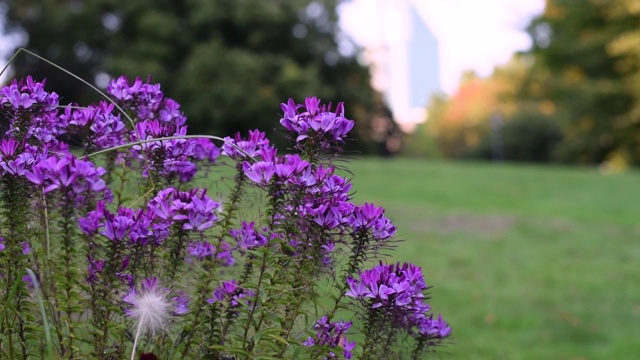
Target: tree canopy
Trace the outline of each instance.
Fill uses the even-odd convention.
[[[631,161],[640,161],[640,154],[637,141],[630,138],[638,136],[638,126],[631,126],[630,118],[634,100],[640,94],[634,95],[626,84],[629,70],[624,70],[622,65],[623,55],[610,50],[612,45],[619,41],[621,35],[638,28],[639,18],[628,12],[620,11],[614,16],[614,9],[621,5],[617,2],[598,0],[581,1],[579,7],[573,0],[548,0],[545,12],[531,23],[528,29],[535,44],[530,52],[535,60],[529,81],[523,89],[523,96],[553,103],[556,109],[554,117],[564,130],[565,139],[559,147],[557,156],[560,160],[583,163],[598,163],[623,154]]]
[[[527,29],[533,43],[532,49],[514,56],[508,64],[496,68],[492,76],[486,79],[470,78],[463,81],[457,93],[450,97],[434,99],[429,110],[430,117],[425,129],[438,145],[441,153],[446,157],[477,156],[486,157],[493,114],[499,113],[505,120],[503,131],[506,160],[555,161],[586,164],[615,163],[621,166],[640,165],[640,38],[640,6],[636,0],[547,0],[545,11],[531,21]]]
[[[340,49],[349,40],[338,41],[340,34],[337,24],[336,1],[288,0],[257,1],[253,0],[137,0],[133,1],[101,0],[0,0],[7,10],[6,31],[28,33],[26,48],[68,69],[82,78],[92,80],[100,86],[110,76],[148,77],[161,84],[163,92],[178,101],[187,115],[192,133],[214,133],[218,135],[230,135],[237,131],[261,128],[273,137],[280,111],[279,104],[291,97],[300,102],[307,96],[318,96],[325,102],[345,101],[348,116],[356,120],[358,131],[363,139],[367,137],[368,112],[376,106],[368,69],[358,62],[356,56]],[[82,103],[93,99],[86,87],[40,61],[25,57],[12,64],[16,78],[29,75],[55,83],[63,101]]]

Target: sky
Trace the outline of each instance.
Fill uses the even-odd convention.
[[[393,7],[398,7],[407,2],[412,3],[438,40],[440,69],[440,82],[442,90],[450,94],[456,90],[464,70],[472,69],[482,76],[489,76],[495,66],[506,63],[514,52],[528,49],[532,44],[524,29],[531,18],[543,12],[545,0],[352,0],[340,7],[341,27],[361,46],[380,46],[380,28],[385,26],[390,37],[402,34],[403,30],[397,26],[399,19],[395,18]],[[379,1],[386,8],[380,13]]]

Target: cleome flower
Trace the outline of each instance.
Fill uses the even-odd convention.
[[[295,103],[293,99],[289,99],[288,103],[282,103],[281,108],[284,114],[280,121],[281,125],[287,129],[294,137],[299,146],[302,142],[309,142],[317,144],[323,149],[337,148],[344,143],[348,133],[353,129],[355,122],[345,117],[344,107],[343,103],[339,103],[334,113],[331,109],[331,102],[327,105],[321,105],[320,99],[313,97],[306,97],[304,105]]]
[[[347,282],[350,288],[345,295],[368,303],[373,308],[383,307],[389,310],[405,310],[422,313],[426,310],[421,304],[424,297],[422,292],[427,289],[420,268],[412,264],[398,264],[392,265],[380,264],[372,269],[360,272],[360,281],[351,277],[347,277]]]
[[[336,358],[335,349],[343,349],[343,357],[348,360],[352,358],[352,352],[357,343],[348,341],[345,335],[348,330],[352,326],[352,322],[339,321],[337,322],[330,322],[326,315],[319,319],[314,326],[316,332],[315,336],[309,338],[301,344],[307,347],[322,346],[332,349],[324,359]]]

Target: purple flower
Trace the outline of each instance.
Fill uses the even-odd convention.
[[[221,285],[213,292],[213,298],[206,300],[210,303],[220,302],[224,300],[226,297],[231,296],[235,292],[237,288],[237,284],[235,278],[230,281],[223,281]]]
[[[142,81],[140,78],[136,78],[132,84],[130,85],[126,77],[121,75],[119,78],[113,80],[108,84],[107,89],[107,93],[108,93],[117,99],[123,101],[129,101],[134,99],[134,98],[139,92],[142,86]]]
[[[11,138],[4,138],[0,140],[0,156],[3,158],[13,158],[20,145],[21,144],[17,141]]]
[[[284,113],[283,117],[280,121],[281,125],[294,134],[297,143],[301,143],[305,141],[315,143],[319,145],[321,149],[325,149],[341,145],[349,131],[353,128],[354,122],[345,118],[343,103],[339,103],[335,111],[331,112],[331,104],[327,105],[321,105],[319,99],[313,97],[305,99],[305,105],[297,104],[291,99],[285,104],[280,104]],[[300,112],[299,113],[299,109],[304,109]]]
[[[226,137],[224,138],[225,142],[222,148],[222,154],[238,160],[243,159],[246,157],[255,158],[259,156],[262,149],[272,147],[269,142],[264,133],[258,130],[249,131],[249,137],[245,139],[241,137],[240,133],[237,133],[234,138]]]
[[[186,118],[180,110],[180,105],[174,100],[169,98],[165,98],[159,84],[151,84],[149,79],[145,84],[137,77],[131,84],[126,77],[122,76],[111,81],[107,87],[107,92],[117,100],[121,106],[134,112],[140,121],[157,119],[165,123],[181,126],[186,123]]]
[[[380,264],[372,269],[360,272],[360,281],[351,277],[347,277],[349,288],[345,295],[359,300],[372,308],[376,308],[383,307],[387,309],[405,311],[415,311],[416,307],[414,303],[421,302],[424,297],[423,292],[427,288],[421,273],[420,268],[412,264],[399,264],[391,265]],[[421,312],[425,309],[420,308]]]
[[[211,256],[215,253],[215,249],[214,245],[208,242],[198,241],[199,242],[194,242],[190,244],[187,250],[188,254],[193,257],[200,260]]]
[[[220,153],[218,148],[207,139],[178,138],[187,134],[187,126],[180,126],[155,120],[146,120],[136,124],[135,129],[131,134],[131,141],[136,142],[143,140],[151,140],[164,137],[177,137],[174,139],[153,141],[149,141],[133,146],[133,154],[135,158],[144,164],[143,175],[155,174],[156,176],[171,179],[177,178],[181,182],[190,181],[195,175],[198,169],[194,162],[207,160],[211,163],[215,162]]]
[[[158,245],[164,238],[156,235],[153,229],[161,220],[156,221],[155,213],[148,209],[137,210],[134,215],[134,222],[130,227],[129,237],[132,243],[140,245],[147,245],[151,240],[155,240]]]
[[[232,253],[232,251],[228,243],[222,241],[219,248],[208,242],[204,241],[193,241],[189,246],[187,250],[187,254],[191,257],[198,260],[202,260],[215,255],[222,265],[227,266],[232,266],[235,262]]]
[[[183,192],[173,188],[168,188],[159,192],[157,196],[149,202],[148,208],[160,218],[164,220],[170,220],[181,224],[183,230],[199,231],[200,232],[212,227],[217,220],[216,211],[221,205],[221,204],[209,198],[206,194],[206,190],[202,190],[197,188],[187,192]]]
[[[10,85],[3,87],[0,91],[0,103],[5,117],[8,121],[9,128],[4,135],[20,141],[26,141],[41,148],[43,152],[47,149],[52,149],[58,145],[58,137],[65,132],[66,123],[57,117],[58,99],[57,94],[44,91],[44,80],[42,83],[34,81],[30,76],[26,80],[14,80]]]
[[[425,318],[420,322],[419,326],[419,330],[420,334],[429,338],[436,339],[443,339],[449,336],[451,332],[451,329],[448,325],[443,319],[441,315],[438,315],[438,318],[434,320],[432,313],[429,318]]]
[[[366,203],[363,206],[354,206],[349,222],[350,226],[356,231],[371,231],[374,238],[379,241],[387,239],[391,237],[395,234],[396,229],[389,219],[384,216],[384,210],[380,207],[376,207],[374,204]]]
[[[89,257],[88,257],[87,261],[88,259],[89,264],[87,268],[87,282],[91,283],[96,281],[98,278],[99,274],[101,274],[104,269],[106,262],[104,259],[98,260],[94,260]]]
[[[183,225],[183,230],[189,230],[202,231],[213,226],[214,222],[217,220],[216,211],[221,205],[220,203],[214,201],[205,195],[204,191],[201,196],[202,197],[195,196],[191,198],[191,203],[188,207],[188,222]]]
[[[134,211],[131,209],[123,207],[119,207],[115,216],[108,212],[104,212],[104,229],[102,233],[106,238],[112,241],[122,241],[128,233],[131,227],[135,223],[134,216]]]
[[[33,147],[10,138],[0,140],[0,175],[27,176],[32,166],[40,157],[42,153],[39,153],[37,149]]]
[[[256,231],[254,222],[249,222],[243,221],[240,229],[233,229],[229,231],[230,236],[235,240],[237,245],[241,252],[257,247],[264,246],[267,244],[268,240],[266,236]]]
[[[173,312],[174,315],[182,315],[187,313],[188,311],[188,305],[189,303],[188,298],[184,292],[180,291],[179,291],[177,296],[176,296],[171,299],[175,304],[175,309]]]
[[[2,95],[3,95],[0,99],[0,103],[10,103],[12,107],[17,109],[22,108],[28,108],[32,106],[36,101],[27,93],[22,93],[18,90],[18,86],[15,83],[9,86],[5,86],[2,90]]]
[[[64,191],[67,195],[72,195],[76,201],[81,202],[85,199],[88,194],[94,194],[95,197],[106,198],[110,198],[112,194],[101,177],[106,171],[100,167],[96,168],[93,163],[75,158],[72,154],[65,154],[60,157],[56,156],[51,156],[44,160],[37,162],[33,167],[32,171],[25,171],[25,175],[29,181],[44,188],[44,193],[48,193],[56,190]]]
[[[277,159],[275,166],[275,174],[282,180],[286,180],[292,177],[302,173],[310,164],[306,161],[301,159],[298,154],[288,154],[281,158]]]
[[[25,255],[29,255],[31,252],[31,248],[29,244],[30,243],[25,242],[21,242],[22,250],[22,254]]]
[[[329,322],[327,316],[323,316],[314,326],[317,334],[313,337],[309,337],[302,345],[310,347],[315,346],[322,346],[332,348],[343,347],[343,355],[345,359],[352,359],[352,351],[357,343],[348,341],[345,335],[348,330],[352,326],[352,322],[346,322],[342,321],[334,322]],[[335,358],[335,354],[331,351],[328,354],[330,358]]]
[[[102,101],[97,106],[89,105],[88,107],[78,108],[66,107],[64,113],[60,116],[60,120],[67,123],[67,131],[72,135],[78,136],[82,141],[84,148],[89,150],[98,149],[102,149],[124,144],[126,141],[127,129],[119,114],[114,114],[114,104]]]
[[[223,281],[213,293],[213,297],[206,300],[211,304],[219,302],[228,301],[231,308],[241,305],[240,300],[246,298],[245,303],[247,304],[251,303],[249,299],[255,296],[255,291],[253,290],[240,288],[234,278],[230,281]]]
[[[252,164],[246,161],[245,161],[243,165],[243,169],[246,176],[253,181],[261,185],[268,185],[268,184],[275,173],[276,169],[275,165],[271,162],[263,161],[259,161]]]
[[[193,155],[194,159],[199,160],[207,160],[212,163],[221,155],[221,151],[211,140],[204,138],[193,139],[193,144],[194,146],[193,151]]]
[[[355,350],[356,343],[355,341],[351,342],[347,341],[345,336],[344,340],[343,349],[344,347],[343,355],[345,359],[346,360],[352,359],[353,358],[353,354],[352,352],[354,348]]]
[[[22,276],[21,280],[27,284],[27,286],[29,289],[33,289],[34,287],[34,283],[33,278],[29,275],[25,275],[23,276]]]

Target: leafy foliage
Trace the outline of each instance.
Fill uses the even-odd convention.
[[[343,55],[337,41],[350,42],[337,29],[336,1],[286,0],[269,1],[237,0],[208,1],[202,0],[141,0],[124,2],[115,0],[64,1],[50,0],[1,0],[7,9],[7,26],[10,31],[18,31],[28,35],[27,48],[69,69],[84,79],[124,74],[132,78],[140,76],[144,79],[151,75],[188,110],[191,128],[195,133],[218,134],[244,133],[256,127],[264,129],[269,137],[279,144],[284,144],[269,118],[279,112],[278,103],[293,93],[302,98],[313,95],[328,101],[347,101],[357,122],[358,149],[371,150],[368,126],[368,113],[375,103],[373,91],[370,86],[368,69],[359,63],[354,55]],[[15,77],[44,78],[60,86],[55,89],[66,102],[87,103],[96,99],[95,94],[85,91],[81,83],[70,81],[40,61],[26,59],[14,65]]]
[[[558,149],[559,160],[583,163],[599,163],[623,152],[630,162],[637,162],[639,158],[637,153],[637,122],[633,120],[634,95],[627,84],[629,72],[634,70],[632,66],[624,70],[622,54],[610,50],[611,44],[619,44],[613,49],[624,52],[620,37],[638,27],[638,16],[625,11],[624,16],[612,16],[612,9],[622,5],[617,2],[591,0],[582,2],[580,6],[575,6],[575,2],[564,0],[548,1],[544,14],[533,21],[528,28],[535,45],[530,52],[534,57],[535,63],[529,83],[525,84],[523,95],[531,98],[553,103],[556,110],[553,116],[563,129],[564,139]]]

